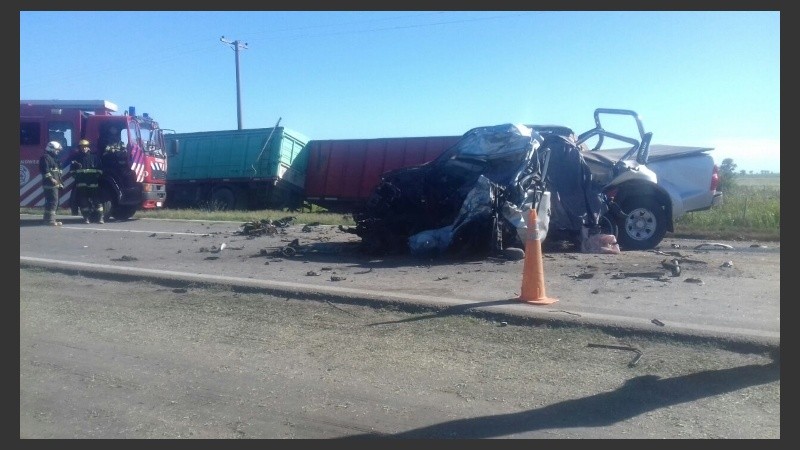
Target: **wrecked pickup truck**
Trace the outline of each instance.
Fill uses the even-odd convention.
[[[637,113],[629,110],[600,108],[594,111],[596,127],[577,136],[570,128],[556,125],[522,125],[506,124],[473,128],[463,135],[459,141],[431,162],[385,173],[364,207],[353,214],[357,226],[347,231],[359,235],[363,252],[374,254],[406,252],[421,256],[499,254],[510,248],[523,248],[528,210],[536,207],[541,239],[569,240],[579,244],[594,234],[613,234],[623,250],[648,249],[657,246],[668,231],[673,231],[674,219],[690,211],[706,209],[721,201],[721,193],[717,192],[717,169],[705,148],[654,146],[660,153],[652,159],[659,173],[649,168],[651,132],[645,132]],[[600,118],[609,116],[633,119],[635,130],[625,135],[605,129]]]

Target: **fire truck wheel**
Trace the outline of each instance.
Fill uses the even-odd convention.
[[[127,220],[134,216],[134,215],[137,210],[137,206],[133,206],[125,205],[127,206],[116,205],[113,210],[111,215],[118,221]]]

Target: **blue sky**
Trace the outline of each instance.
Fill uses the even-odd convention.
[[[646,131],[653,131],[653,143],[712,147],[715,161],[732,158],[738,169],[780,172],[780,11],[441,11],[103,11],[20,11],[20,99],[102,99],[152,115],[165,128],[186,132],[237,129],[236,52],[219,38],[248,45],[239,51],[242,128],[265,128],[279,123],[312,139],[332,139],[440,135],[461,135],[473,127],[506,123],[561,124],[580,132],[593,128],[593,110],[598,107],[636,110],[641,117]]]

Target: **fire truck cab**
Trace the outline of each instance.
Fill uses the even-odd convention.
[[[64,188],[60,196],[60,205],[77,216],[77,206],[74,202],[74,179],[70,173],[70,161],[77,151],[77,143],[82,139],[90,140],[91,151],[97,154],[102,163],[103,172],[100,184],[106,219],[128,220],[140,209],[162,208],[166,199],[166,155],[164,148],[163,132],[155,121],[146,113],[138,117],[133,107],[121,114],[115,114],[118,106],[106,100],[20,100],[20,207],[39,207],[44,205],[42,180],[37,163],[49,141],[61,142],[63,150],[59,155],[62,169]]]

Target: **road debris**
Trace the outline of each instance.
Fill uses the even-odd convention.
[[[719,267],[728,268],[733,267],[733,262],[731,261],[726,261]]]
[[[612,274],[611,279],[621,279],[633,277],[652,278],[660,280],[666,278],[668,279],[665,272],[659,272],[656,271],[652,272],[621,272]]]
[[[651,322],[652,323],[659,326],[665,326],[665,324],[664,323],[657,319],[652,319]]]
[[[585,272],[580,274],[574,275],[569,275],[571,278],[580,280],[581,279],[589,279],[594,277],[594,274],[592,273]]]
[[[258,221],[246,222],[240,225],[240,229],[239,234],[247,235],[252,237],[255,236],[261,236],[265,235],[270,236],[277,234],[279,228],[286,228],[293,222],[295,218],[290,216],[273,221],[268,219],[263,219]]]
[[[123,261],[137,261],[138,259],[138,258],[131,256],[124,255],[121,257],[116,259],[112,259],[112,261],[118,261],[116,262]]]
[[[605,344],[600,344],[588,343],[587,347],[601,348],[605,348],[619,350],[631,351],[636,353],[633,359],[628,363],[628,367],[633,367],[638,363],[642,356],[642,351],[634,347],[630,346],[611,345]]]
[[[693,283],[702,285],[704,283],[701,279],[697,278],[688,278],[683,281],[686,282]]]
[[[678,259],[673,259],[670,261],[664,259],[661,263],[662,266],[670,270],[673,277],[678,277],[681,273],[681,268],[680,263]]]
[[[703,243],[694,247],[695,251],[701,249],[705,247],[716,247],[726,249],[731,249],[735,248],[733,246],[721,243]]]

